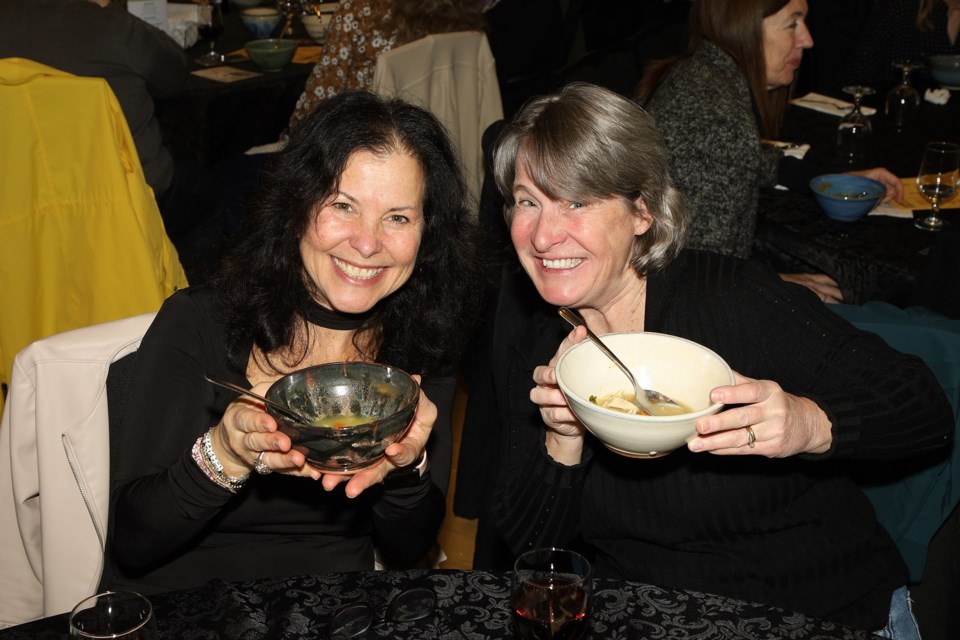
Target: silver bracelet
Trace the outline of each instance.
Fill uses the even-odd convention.
[[[248,480],[250,474],[235,477],[226,475],[222,465],[215,453],[212,446],[211,436],[212,428],[195,441],[192,451],[192,458],[198,466],[211,481],[232,493],[236,493]]]

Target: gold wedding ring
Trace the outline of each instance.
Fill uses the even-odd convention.
[[[747,446],[751,449],[755,447],[756,442],[757,438],[755,433],[751,426],[746,427],[748,438]]]

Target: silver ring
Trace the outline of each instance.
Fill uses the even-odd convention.
[[[263,461],[263,457],[266,451],[261,451],[257,457],[254,463],[253,468],[258,474],[263,475],[268,475],[274,471]]]
[[[757,438],[755,433],[751,426],[746,427],[748,438],[747,446],[752,449],[755,445]]]

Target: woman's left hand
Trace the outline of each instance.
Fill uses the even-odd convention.
[[[329,491],[346,480],[345,492],[347,497],[354,498],[370,487],[381,482],[390,471],[413,464],[417,461],[424,449],[438,415],[438,411],[436,407],[421,390],[418,406],[412,424],[402,439],[386,448],[384,458],[377,464],[352,475],[325,474],[322,480],[323,487]],[[420,375],[413,375],[419,385],[421,379]]]
[[[875,168],[846,172],[853,175],[858,175],[872,179],[882,183],[887,188],[882,202],[887,202],[892,199],[902,205],[904,196],[903,185],[900,179],[888,170],[882,167]]]
[[[825,413],[813,401],[787,393],[775,382],[768,380],[754,380],[734,372],[736,385],[712,389],[710,401],[723,403],[730,408],[697,421],[696,427],[698,435],[688,442],[688,448],[695,452],[708,452],[721,455],[761,455],[772,458],[781,458],[803,453],[823,453],[830,448],[832,440],[832,427]]]

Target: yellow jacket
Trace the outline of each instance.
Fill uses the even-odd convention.
[[[166,233],[152,192],[146,183],[127,123],[116,99],[105,80],[100,78],[78,77],[22,58],[0,59],[0,307],[0,383],[9,384],[14,355],[34,340],[64,331],[157,310],[165,298],[188,283],[175,250]]]

